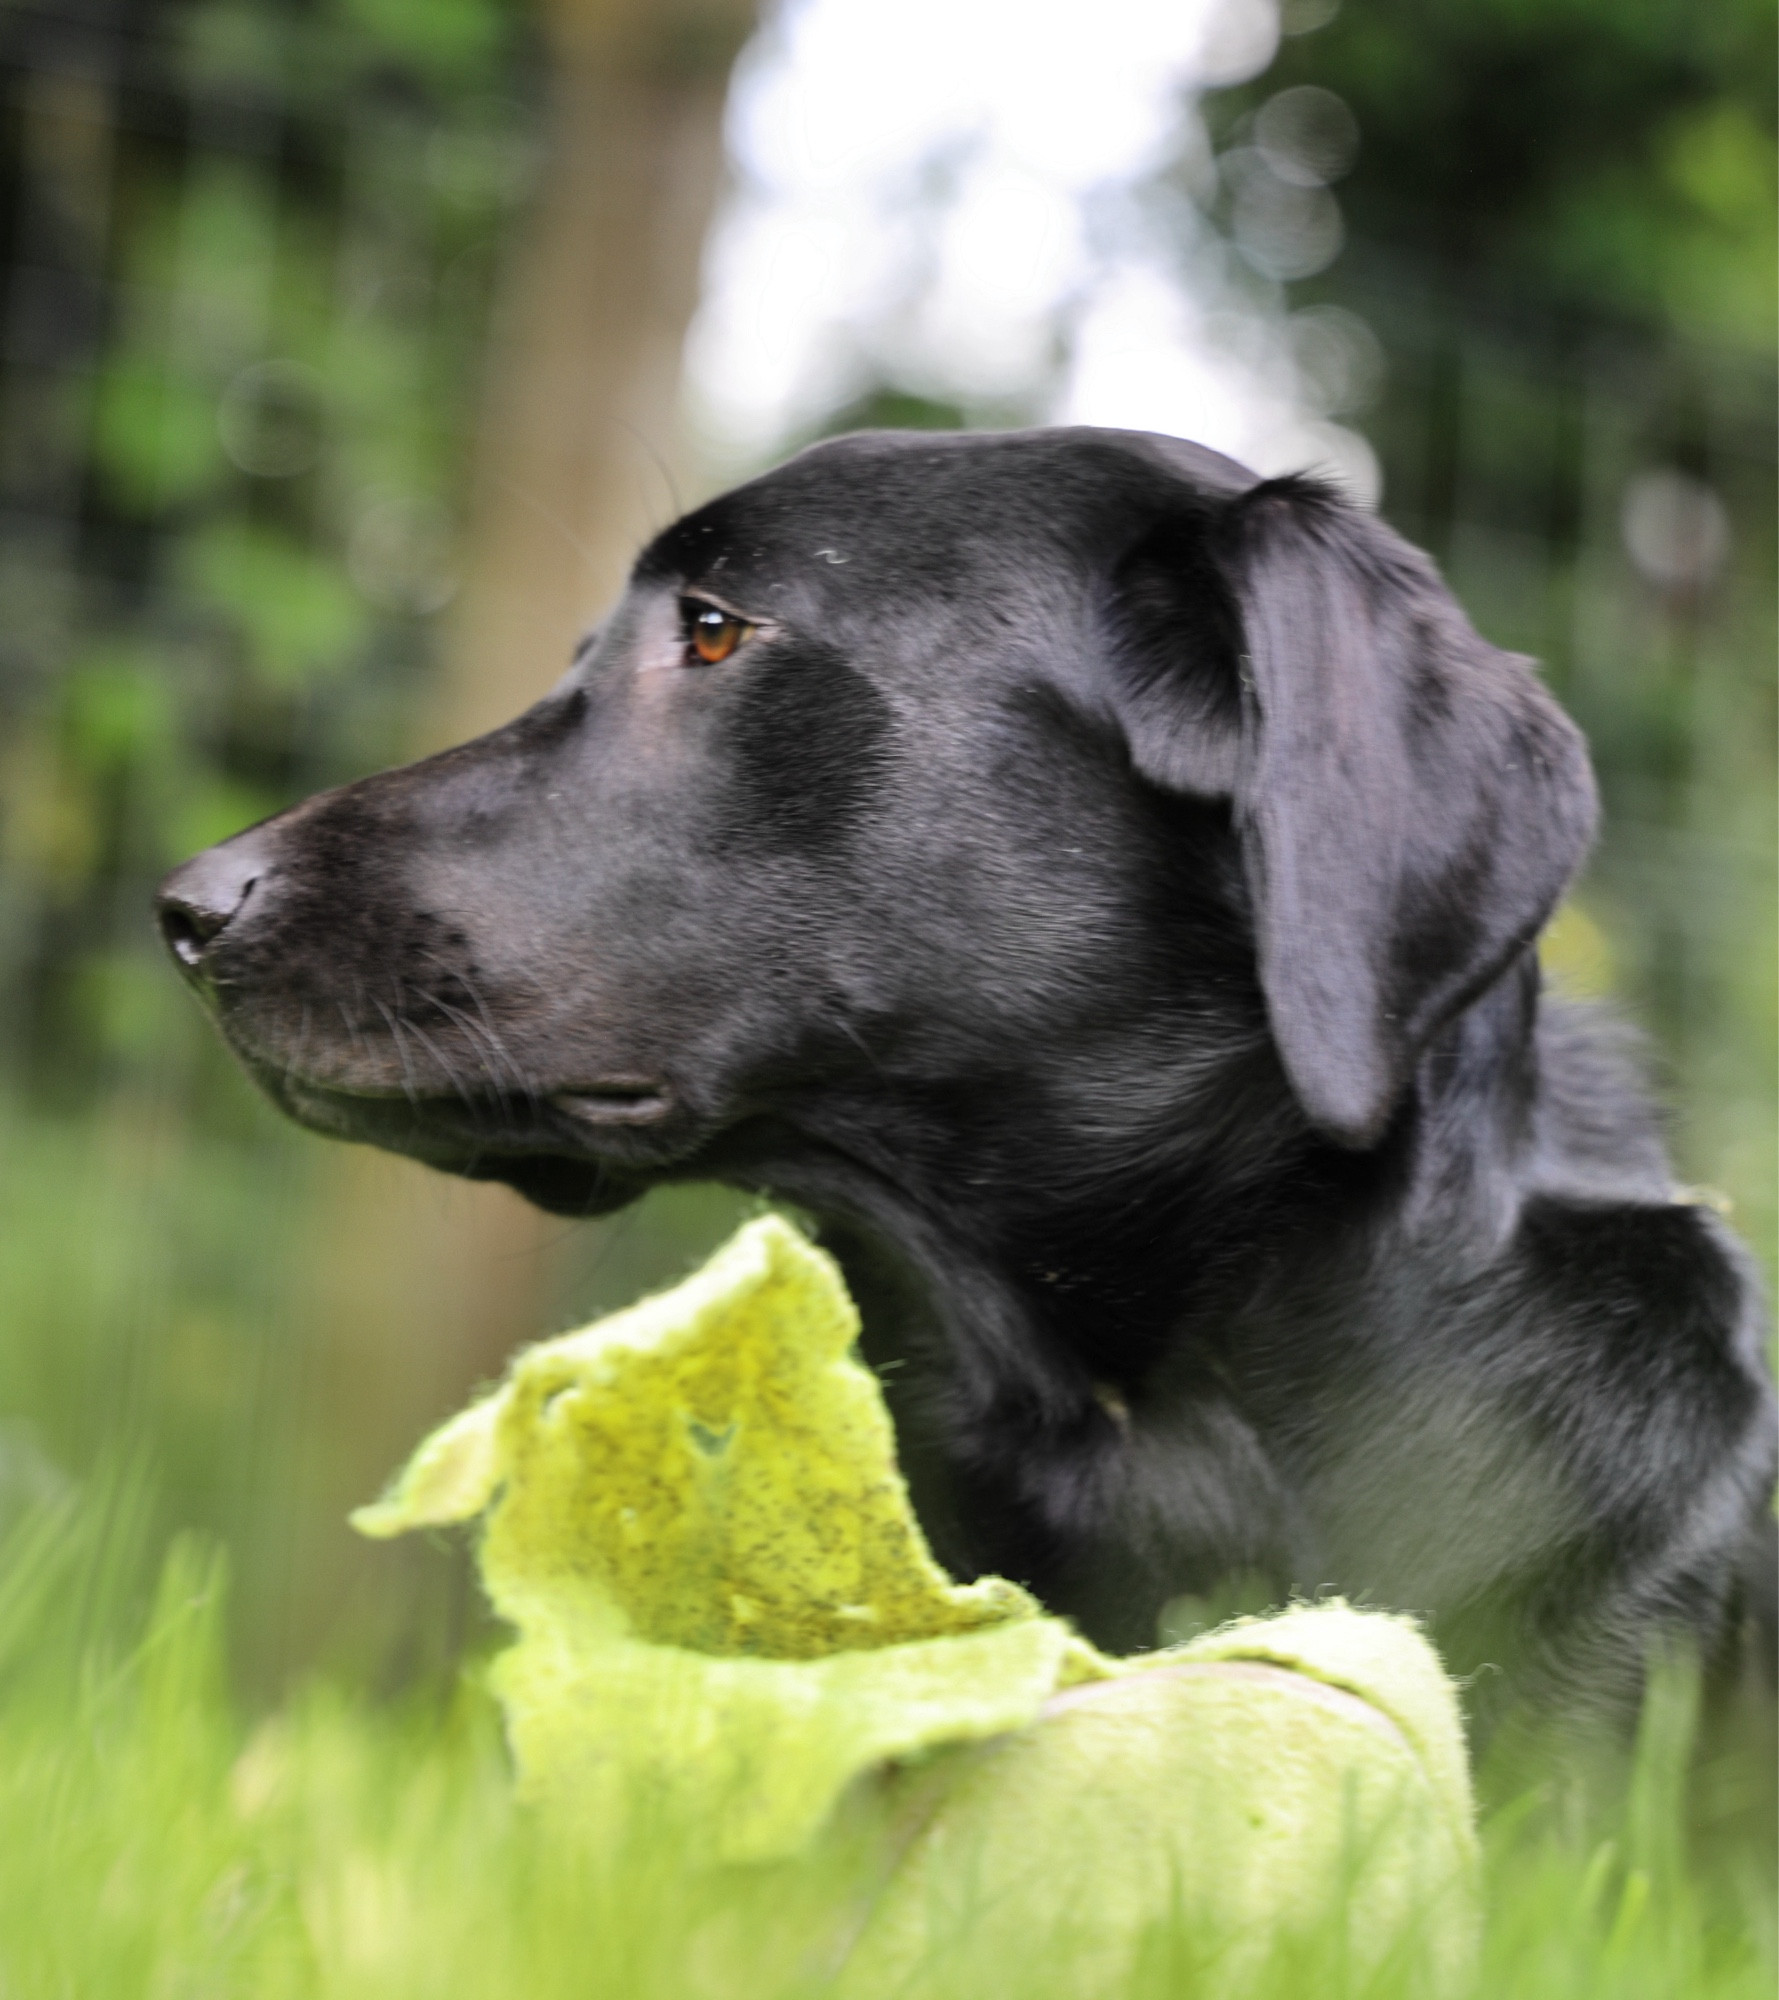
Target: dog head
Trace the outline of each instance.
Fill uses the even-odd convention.
[[[941,1144],[940,1100],[996,1092],[1096,1079],[1094,1118],[1165,1116],[1170,1074],[1189,1079],[1209,1047],[1256,1049],[1309,1128],[1348,1148],[1379,1141],[1431,1036],[1514,962],[1542,926],[1592,834],[1593,794],[1581,740],[1521,660],[1480,640],[1426,562],[1386,528],[1308,480],[1261,481],[1210,451],[1135,433],[1065,430],[997,435],[866,434],[825,443],[680,520],[643,552],[624,596],[553,693],[503,729],[440,756],[321,795],[198,856],[161,887],[160,920],[172,951],[253,1073],[285,1111],[321,1131],[382,1144],[576,1213],[614,1207],[663,1175],[741,1172],[747,1154],[834,1141],[833,1105],[880,1107],[866,1151]]]

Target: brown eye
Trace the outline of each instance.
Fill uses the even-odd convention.
[[[751,629],[744,621],[714,606],[688,599],[683,606],[691,649],[698,661],[707,665],[718,664],[731,656]]]

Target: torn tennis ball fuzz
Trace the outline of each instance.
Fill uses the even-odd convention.
[[[1173,1650],[1110,1661],[1011,1582],[953,1583],[934,1561],[912,1516],[876,1380],[852,1355],[857,1318],[834,1264],[781,1219],[750,1222],[702,1269],[670,1292],[518,1356],[504,1385],[425,1441],[385,1497],[352,1518],[370,1536],[486,1516],[479,1562],[490,1599],[519,1635],[493,1668],[524,1790],[587,1836],[619,1838],[638,1816],[672,1827],[686,1869],[810,1870],[826,1863],[841,1827],[860,1877],[836,1914],[830,1974],[840,1995],[886,1993],[942,1952],[947,1977],[991,1977],[998,1957],[1048,1927],[1086,1990],[1110,1991],[1161,1933],[1203,1949],[1220,1994],[1234,1993],[1293,1940],[1337,1931],[1350,1969],[1396,1962],[1439,1984],[1459,1977],[1474,1940],[1474,1851],[1466,1765],[1451,1686],[1412,1623],[1327,1602],[1229,1626]]]

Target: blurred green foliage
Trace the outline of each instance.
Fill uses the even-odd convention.
[[[1770,351],[1773,342],[1779,227],[1773,167],[1776,17],[1760,0],[1726,0],[1702,9],[1642,0],[1354,0],[1317,33],[1288,39],[1269,73],[1222,108],[1237,117],[1268,94],[1305,83],[1336,93],[1357,117],[1359,156],[1340,196],[1354,233],[1367,244],[1442,266],[1446,283],[1509,292],[1519,286],[1593,316],[1606,309],[1635,314],[1709,341]]]
[[[51,16],[16,7],[0,16],[0,62],[10,115],[0,186],[15,245],[7,277],[11,319],[42,313],[41,339],[0,356],[0,389],[11,408],[46,399],[65,413],[51,451],[15,460],[0,494],[45,617],[0,647],[5,887],[0,984],[20,1026],[0,1055],[24,1088],[108,1087],[157,1049],[148,982],[112,978],[119,955],[153,952],[145,925],[120,918],[182,854],[323,784],[400,756],[430,669],[433,619],[453,595],[455,526],[481,341],[501,234],[533,171],[534,64],[523,26],[503,0],[354,0],[300,9],[271,0],[170,3],[101,12],[93,68],[71,70]],[[106,1004],[80,1003],[97,978]]]

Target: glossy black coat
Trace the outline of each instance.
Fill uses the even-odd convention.
[[[1152,1643],[1161,1606],[1240,1574],[1265,1593],[1326,1591],[1427,1613],[1440,1642],[1486,1718],[1517,1696],[1557,1710],[1632,1700],[1651,1638],[1672,1624],[1715,1646],[1737,1620],[1773,1477],[1774,1411],[1749,1260],[1712,1214],[1677,1197],[1648,1105],[1611,1026],[1542,995],[1533,943],[1591,838],[1595,804],[1583,744],[1524,662],[1477,637],[1424,557],[1308,480],[1263,482],[1206,450],[1136,434],[1067,430],[994,436],[866,435],[820,445],[670,527],[556,692],[505,728],[452,752],[318,797],[188,864],[162,890],[168,939],[242,1058],[279,1105],[312,1128],[511,1185],[562,1214],[605,1213],[663,1179],[716,1178],[800,1203],[848,1269],[922,1512],[949,1564],[1017,1576],[1113,1648]],[[686,597],[733,612],[753,629],[729,660],[700,666],[685,644]]]

